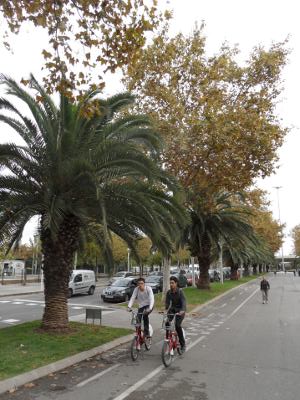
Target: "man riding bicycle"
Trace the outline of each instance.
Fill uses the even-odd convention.
[[[137,283],[138,285],[134,290],[130,300],[128,304],[128,310],[130,311],[135,300],[137,300],[139,308],[138,307],[138,312],[137,316],[138,322],[141,322],[141,318],[143,315],[144,329],[144,334],[147,338],[149,335],[149,315],[152,311],[154,306],[154,297],[153,292],[151,287],[145,285],[145,278],[139,278]]]
[[[171,276],[170,279],[170,290],[166,293],[165,308],[169,314],[175,314],[175,327],[178,337],[182,352],[185,351],[185,340],[183,332],[181,325],[183,320],[185,316],[186,306],[186,300],[183,291],[178,286],[178,281],[177,277]],[[169,315],[168,318],[169,322],[173,321],[174,315]]]

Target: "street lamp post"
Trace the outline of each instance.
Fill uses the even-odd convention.
[[[127,266],[127,271],[130,272],[130,250],[131,249],[127,248],[128,253]]]
[[[220,249],[219,254],[219,259],[220,275],[220,281],[222,285],[224,283],[223,272],[223,245],[222,238],[219,242]]]
[[[281,224],[280,208],[279,195],[279,189],[283,188],[281,187],[283,186],[275,186],[277,187],[273,187],[276,189],[277,193],[278,210],[279,219],[279,223],[281,227],[282,233],[282,238],[283,236],[283,230]],[[281,253],[282,263],[282,268],[284,272],[285,270],[284,263],[283,246],[283,241],[282,239]]]

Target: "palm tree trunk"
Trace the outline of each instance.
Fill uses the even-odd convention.
[[[230,280],[237,280],[239,279],[238,274],[238,270],[239,266],[236,264],[235,264],[231,266],[231,273]]]
[[[51,331],[59,332],[68,330],[68,285],[71,272],[73,268],[74,253],[77,249],[78,243],[79,223],[78,219],[72,216],[67,216],[61,225],[56,241],[54,241],[50,234],[49,230],[42,230],[41,235],[42,246],[44,257],[44,283],[45,307],[42,322],[42,330]]]
[[[198,289],[210,289],[210,279],[208,269],[209,271],[211,260],[211,244],[209,239],[207,235],[205,233],[204,235],[201,242],[202,253],[197,255],[200,272],[200,275],[197,284]]]

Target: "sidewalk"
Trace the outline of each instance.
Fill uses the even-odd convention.
[[[19,283],[17,284],[10,284],[2,285],[0,282],[0,297],[13,296],[28,294],[42,293],[44,291],[43,286],[44,285],[39,282],[27,282],[25,286]],[[103,287],[107,284],[108,278],[99,278],[95,285],[98,287]]]

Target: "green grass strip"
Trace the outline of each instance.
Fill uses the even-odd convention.
[[[41,326],[41,321],[34,321],[0,329],[0,345],[1,349],[0,366],[0,380],[6,379],[13,376],[35,369],[48,364],[101,345],[132,332],[128,329],[92,325],[73,322],[69,322],[73,333],[54,335],[55,334],[40,333],[36,330]]]

